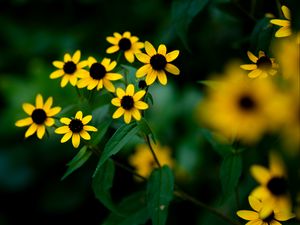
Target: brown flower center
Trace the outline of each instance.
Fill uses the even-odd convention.
[[[38,108],[33,111],[31,116],[34,123],[39,124],[43,124],[47,118],[47,114],[46,113],[43,109]]]

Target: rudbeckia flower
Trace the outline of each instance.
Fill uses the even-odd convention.
[[[125,91],[121,88],[117,88],[116,92],[117,96],[117,97],[112,99],[111,102],[115,106],[119,107],[114,113],[112,117],[115,119],[121,117],[123,114],[125,123],[130,123],[132,117],[137,120],[141,120],[141,115],[140,110],[144,110],[148,108],[148,104],[144,102],[141,100],[146,93],[143,89],[135,93],[133,84],[129,84]]]
[[[68,53],[67,52],[64,56],[64,61],[53,61],[52,65],[59,69],[55,71],[50,74],[50,78],[52,79],[56,79],[57,78],[62,77],[61,83],[61,87],[65,87],[69,81],[72,86],[76,86],[78,78],[82,76],[85,72],[83,68],[87,65],[87,61],[80,61],[81,53],[78,49],[72,56]]]
[[[23,103],[23,110],[30,116],[26,118],[19,120],[15,123],[16,126],[21,127],[26,126],[30,126],[27,130],[25,134],[25,138],[26,138],[32,135],[36,132],[37,133],[37,137],[41,140],[44,135],[46,130],[46,126],[53,126],[55,122],[54,118],[51,118],[60,112],[62,108],[58,107],[55,107],[51,108],[53,102],[53,98],[51,97],[48,98],[44,104],[42,94],[38,94],[36,97],[36,102],[35,106],[31,104],[27,103]]]
[[[115,32],[113,35],[115,36],[110,36],[106,38],[107,41],[113,45],[106,50],[106,53],[110,54],[113,53],[120,51],[124,52],[125,57],[128,62],[133,63],[134,61],[134,54],[137,53],[141,52],[141,50],[144,46],[143,42],[138,42],[139,38],[135,36],[131,36],[130,32],[127,31],[122,34]]]
[[[116,61],[112,61],[108,58],[104,58],[101,62],[102,63],[98,62],[97,61],[94,57],[89,57],[88,59],[89,73],[87,70],[86,72],[78,82],[77,84],[78,88],[82,88],[87,87],[88,90],[91,90],[95,88],[99,90],[103,88],[103,85],[108,91],[113,92],[115,91],[115,88],[111,81],[120,80],[123,76],[120,74],[111,72],[116,66],[117,65]]]
[[[145,49],[147,54],[143,53],[136,53],[136,56],[139,61],[145,64],[145,65],[138,69],[136,73],[136,77],[139,78],[146,76],[146,82],[148,86],[155,82],[157,77],[161,84],[166,85],[167,81],[166,71],[174,75],[179,75],[180,71],[176,66],[170,63],[177,58],[179,54],[179,50],[175,50],[171,52],[167,53],[167,49],[164,44],[159,45],[157,52],[152,44],[146,41],[145,44]]]
[[[245,225],[281,225],[280,221],[286,221],[290,219],[295,217],[296,216],[288,211],[282,210],[275,206],[272,207],[274,208],[269,208],[269,205],[265,205],[265,203],[254,197],[250,195],[248,198],[250,206],[255,211],[249,210],[241,210],[237,211],[237,215],[241,218],[250,221]]]
[[[291,210],[291,202],[290,197],[288,191],[288,187],[287,178],[283,162],[279,156],[273,152],[271,152],[270,157],[270,167],[269,169],[259,165],[253,165],[250,170],[253,177],[260,185],[253,190],[251,194],[255,197],[259,199],[265,200],[267,202],[272,205],[276,205],[280,208],[286,210]]]
[[[144,144],[141,144],[136,147],[136,150],[134,154],[129,157],[129,164],[133,166],[138,174],[139,174],[144,177],[149,177],[151,173],[154,168],[157,168],[157,165],[150,150],[148,145]],[[169,147],[165,146],[156,145],[152,143],[151,144],[151,145],[161,165],[167,165],[171,167],[172,168],[174,164],[174,162],[171,156],[171,151]]]
[[[249,78],[255,78],[259,77],[263,78],[268,76],[269,75],[275,75],[277,72],[278,65],[275,62],[274,58],[269,58],[263,51],[259,51],[259,56],[257,57],[252,53],[249,51],[248,50],[247,54],[249,58],[254,64],[245,64],[240,66],[242,69],[252,71],[248,74]]]
[[[80,111],[78,111],[75,116],[75,118],[68,118],[64,117],[60,119],[61,124],[62,123],[66,125],[60,127],[55,130],[55,133],[60,134],[64,134],[64,135],[61,140],[61,144],[67,142],[71,137],[72,139],[72,143],[75,148],[77,148],[80,144],[80,137],[86,140],[90,140],[92,138],[91,137],[87,131],[97,132],[96,131],[98,130],[94,126],[86,125],[92,120],[92,116],[90,115],[83,117],[83,113]]]
[[[275,37],[286,37],[291,35],[292,33],[291,28],[291,24],[290,19],[291,21],[290,11],[288,7],[283,5],[281,8],[282,11],[285,18],[286,19],[274,19],[270,20],[270,24],[271,23],[275,25],[281,26],[281,28],[275,33]]]

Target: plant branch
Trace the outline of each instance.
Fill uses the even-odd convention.
[[[155,161],[159,168],[161,168],[161,165],[155,153],[150,141],[149,135],[146,135],[146,141],[148,145],[152,155],[153,155],[153,157]]]

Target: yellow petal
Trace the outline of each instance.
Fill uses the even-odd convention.
[[[77,50],[74,54],[72,58],[72,60],[76,65],[79,61],[81,56],[81,54],[80,50]]]
[[[145,49],[147,54],[151,57],[154,55],[158,54],[157,53],[154,47],[150,42],[146,41],[145,44]]]
[[[282,210],[283,211],[275,212],[275,219],[279,221],[286,221],[295,217],[295,214],[292,213],[288,211]]]
[[[63,69],[65,63],[61,61],[54,61],[52,62],[53,66],[54,66],[60,69]]]
[[[130,63],[133,63],[134,61],[134,56],[133,52],[129,51],[125,51],[124,55],[125,55],[126,60]]]
[[[259,219],[255,219],[257,220],[250,221],[244,225],[269,225],[267,223],[261,222],[263,221]]]
[[[246,220],[254,220],[259,219],[259,214],[257,212],[246,210],[239,210],[238,212],[237,210],[237,215],[241,218],[245,219]]]
[[[127,31],[123,33],[123,37],[125,37],[129,39],[131,37],[131,33],[128,31]]]
[[[61,139],[61,143],[65,143],[66,142],[71,138],[73,133],[70,131],[66,133],[65,134]]]
[[[170,62],[174,60],[178,57],[179,53],[180,53],[179,50],[175,50],[171,52],[170,51],[167,55],[166,53],[166,58],[167,62]]]
[[[82,120],[83,115],[82,111],[78,111],[75,116],[76,119]]]
[[[275,34],[275,37],[286,37],[291,35],[292,33],[291,29],[289,28],[291,27],[284,27],[280,28]]]
[[[261,57],[265,57],[267,55],[262,51],[260,49],[259,54],[259,60]]]
[[[160,44],[158,48],[158,53],[164,56],[166,56],[167,49],[165,45],[164,44]]]
[[[159,71],[157,76],[159,81],[162,85],[166,85],[167,83],[167,77],[164,71]]]
[[[36,97],[36,108],[38,108],[42,109],[43,107],[43,99],[41,94],[38,94]]]
[[[115,38],[110,36],[111,37],[107,37],[106,40],[110,43],[114,45],[118,45],[119,40]]]
[[[87,87],[88,90],[92,90],[93,89],[98,85],[99,81],[97,80],[94,80],[90,81],[89,85]]]
[[[64,62],[72,61],[71,60],[71,55],[68,53],[67,52],[64,56]]]
[[[121,79],[124,77],[120,74],[116,73],[107,73],[105,77],[106,79],[114,81],[117,80]]]
[[[19,127],[28,126],[33,123],[33,121],[31,117],[27,117],[27,118],[16,121],[15,126]]]
[[[122,36],[120,33],[116,32],[114,32],[113,35],[117,38],[119,39],[123,37]]]
[[[286,175],[285,171],[285,167],[283,162],[279,155],[273,151],[271,152],[270,153],[270,171],[273,176],[275,176],[282,177]]]
[[[145,64],[147,65],[144,65],[137,70],[136,73],[136,77],[139,78],[143,77],[144,76],[151,71],[152,71],[152,68],[150,64]]]
[[[115,45],[117,46],[112,46],[107,49],[106,52],[107,53],[109,54],[114,53],[118,51],[119,51],[120,47],[119,49],[119,46]]]
[[[270,225],[282,225],[282,224],[275,220],[272,220],[270,223]]]
[[[270,196],[270,192],[269,191],[266,187],[262,186],[258,186],[258,187],[254,189],[251,193],[251,195],[257,198],[261,199],[265,199],[269,197]]]
[[[92,120],[92,115],[89,115],[85,116],[82,120],[82,122],[84,125],[88,123]]]
[[[27,130],[25,134],[25,138],[29,137],[30,136],[36,132],[38,126],[36,126],[38,125],[34,123],[32,124],[31,125]]]
[[[112,61],[106,68],[106,72],[107,70],[108,72],[112,70],[116,67],[117,63],[116,61]]]
[[[134,85],[133,84],[129,84],[126,88],[126,95],[133,96],[134,94]]]
[[[51,117],[57,114],[61,111],[61,107],[55,107],[51,108],[49,111],[48,109],[47,116],[50,117]]]
[[[43,125],[39,125],[37,129],[37,137],[40,139],[42,139],[43,135],[44,137],[45,131],[45,126]]]
[[[78,147],[80,144],[80,135],[77,133],[73,133],[72,139],[72,143],[75,148],[79,148]]]
[[[78,70],[87,66],[88,65],[88,61],[86,60],[82,60],[84,61],[79,62],[76,67],[77,67]]]
[[[249,51],[247,51],[247,54],[250,60],[254,63],[256,63],[258,59],[254,54]]]
[[[99,90],[103,88],[103,79],[102,79],[100,80],[99,81],[97,86],[97,90]]]
[[[69,79],[70,82],[72,86],[76,86],[77,80],[77,76],[73,75],[71,75]]]
[[[60,127],[55,129],[55,133],[60,134],[64,134],[70,132],[70,128],[67,126],[62,126]]]
[[[116,93],[118,98],[122,99],[125,95],[125,91],[121,88],[117,88]]]
[[[121,107],[119,107],[114,113],[112,116],[113,119],[119,118],[120,117],[124,114],[125,110]]]
[[[134,108],[134,109],[131,110],[132,115],[136,120],[140,120],[141,118],[141,116],[140,111]]]
[[[94,127],[89,125],[85,125],[84,127],[83,125],[83,129],[86,131],[90,131],[94,132],[98,131],[98,129]]]
[[[138,92],[134,94],[133,98],[134,102],[139,101],[146,93],[146,91],[142,90],[140,91],[138,91]]]
[[[129,124],[131,120],[131,112],[126,110],[125,110],[124,115],[124,120],[126,124]]]
[[[115,88],[113,84],[111,84],[113,83],[106,79],[103,79],[103,84],[106,89],[110,92],[115,92]]]
[[[23,103],[25,104],[22,104],[22,107],[25,112],[29,115],[33,114],[32,113],[35,109],[35,107],[31,104],[27,103]]]
[[[258,212],[261,210],[262,206],[262,202],[255,197],[250,195],[248,198],[249,203],[252,208],[253,209]]]
[[[245,70],[253,70],[257,69],[257,65],[255,64],[246,64],[242,65],[239,67]]]
[[[60,69],[61,70],[57,70],[51,73],[50,75],[50,79],[55,79],[64,75],[65,72],[64,71]]]
[[[118,107],[122,106],[121,105],[121,100],[118,98],[113,98],[111,101],[112,104]]]
[[[46,101],[43,108],[46,112],[49,111],[53,103],[53,98],[51,97],[49,97]]]
[[[289,8],[284,5],[281,7],[281,8],[285,18],[288,18],[286,19],[291,20],[291,17]]]
[[[97,61],[94,57],[90,56],[90,58],[89,56],[87,62],[88,60],[88,66],[90,67],[95,63],[97,63]]]
[[[151,85],[156,80],[157,76],[157,71],[153,70],[149,73],[148,73],[145,80],[147,85]]]
[[[175,66],[173,64],[167,63],[165,69],[167,71],[172,74],[177,75],[181,74],[180,73],[180,70]]]
[[[290,26],[290,21],[286,20],[278,19],[273,19],[269,22],[275,25],[286,27],[286,26]]]
[[[65,87],[69,81],[69,77],[71,76],[66,75],[62,78],[61,82],[60,86],[61,84],[61,87]]]
[[[64,117],[60,119],[60,122],[64,124],[69,125],[71,121],[71,119],[66,117]]]
[[[258,69],[251,71],[248,75],[249,78],[256,78],[260,76],[262,72],[262,70]]]
[[[55,122],[56,121],[52,118],[47,118],[45,122],[43,123],[47,126],[53,126]]]
[[[144,102],[140,101],[138,101],[134,103],[134,107],[141,110],[144,110],[148,108],[148,104]]]
[[[84,130],[83,130],[79,133],[82,138],[86,140],[90,140],[91,138],[91,137],[88,132],[87,132]]]
[[[135,55],[138,60],[143,63],[148,63],[146,64],[150,63],[150,58],[152,58],[148,55],[144,53],[136,53]]]
[[[271,176],[270,171],[265,168],[265,167],[257,165],[253,165],[250,169],[251,174],[254,178],[255,180],[261,184],[265,185],[270,180]]]

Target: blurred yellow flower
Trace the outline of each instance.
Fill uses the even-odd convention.
[[[157,78],[161,84],[166,85],[167,81],[166,71],[174,75],[179,75],[180,71],[176,66],[170,63],[177,58],[179,54],[179,50],[175,50],[171,52],[167,53],[167,49],[165,45],[160,44],[157,51],[151,43],[146,41],[145,44],[145,49],[147,54],[143,53],[137,53],[135,54],[137,58],[140,62],[144,63],[145,65],[139,68],[136,72],[136,77],[139,78],[146,76],[146,84],[149,85],[153,84]]]
[[[75,116],[76,117],[72,119],[64,117],[60,119],[60,123],[66,124],[60,127],[55,130],[55,133],[60,134],[64,134],[64,135],[61,140],[61,144],[67,142],[71,137],[72,139],[72,143],[75,148],[77,148],[80,144],[80,137],[81,137],[86,140],[90,140],[92,138],[91,137],[87,131],[91,131],[96,132],[98,128],[92,127],[94,126],[86,125],[92,120],[92,116],[90,115],[83,117],[83,113],[80,111],[78,111]]]
[[[256,143],[265,133],[271,129],[277,128],[277,124],[282,124],[282,120],[286,117],[288,109],[286,107],[286,102],[285,98],[281,97],[281,93],[277,90],[273,83],[270,79],[259,79],[251,80],[241,71],[237,65],[233,64],[226,69],[224,78],[215,79],[216,87],[208,90],[208,96],[199,104],[198,111],[200,121],[213,130],[220,133],[229,140],[240,140],[245,143]]]
[[[117,88],[116,92],[117,96],[118,97],[111,99],[111,103],[116,106],[119,107],[114,113],[112,117],[116,119],[124,115],[124,120],[126,124],[130,123],[132,117],[137,120],[141,120],[141,115],[140,110],[144,110],[148,108],[148,104],[141,100],[147,92],[143,90],[141,90],[135,93],[134,86],[133,84],[129,84],[126,88],[126,91],[121,88]]]
[[[251,174],[254,178],[260,185],[252,191],[251,195],[259,199],[269,202],[270,205],[276,205],[280,209],[286,211],[291,210],[291,201],[288,189],[287,177],[284,165],[282,160],[278,154],[273,151],[270,154],[269,169],[259,165],[253,165],[250,169]]]
[[[36,102],[35,106],[31,104],[27,103],[22,104],[23,110],[30,116],[26,118],[19,120],[14,124],[19,127],[28,126],[30,125],[25,134],[25,138],[26,138],[32,135],[36,132],[39,139],[42,139],[46,131],[46,126],[53,126],[55,122],[54,118],[51,118],[60,112],[62,108],[58,107],[55,107],[51,108],[53,102],[53,98],[51,97],[48,98],[44,104],[42,94],[38,94],[36,97]]]
[[[255,78],[259,77],[264,78],[268,76],[269,75],[275,75],[277,72],[278,65],[275,62],[274,58],[269,58],[263,51],[259,51],[259,54],[257,58],[252,52],[248,51],[247,54],[249,58],[254,64],[246,64],[239,66],[243,69],[245,70],[249,70],[252,71],[248,74],[249,78]]]
[[[64,61],[53,61],[53,65],[58,69],[50,74],[50,78],[52,79],[56,79],[57,78],[62,77],[61,83],[61,87],[65,87],[69,81],[72,86],[76,86],[78,78],[82,77],[82,75],[87,72],[83,69],[87,64],[87,61],[80,61],[81,53],[78,49],[72,56],[68,53],[67,52],[64,56]]]
[[[78,88],[82,88],[87,87],[88,90],[91,90],[95,88],[99,90],[103,88],[103,85],[108,91],[113,92],[115,91],[115,88],[111,81],[120,80],[123,76],[120,74],[111,72],[116,66],[117,65],[116,61],[112,61],[108,58],[104,58],[101,62],[102,63],[98,62],[97,61],[94,57],[89,57],[88,59],[89,73],[87,70],[86,72],[78,82],[77,84]]]
[[[110,36],[106,38],[107,41],[113,45],[106,50],[106,53],[110,54],[115,52],[120,51],[124,52],[125,57],[128,62],[133,63],[134,61],[134,54],[137,53],[141,52],[141,49],[144,48],[144,43],[140,42],[138,42],[139,38],[135,36],[131,36],[130,32],[127,31],[122,34],[116,32],[112,34],[115,36]]]
[[[249,203],[251,207],[254,211],[250,210],[241,210],[237,211],[237,215],[241,218],[250,221],[246,224],[249,225],[281,225],[280,221],[286,221],[290,219],[295,217],[295,215],[288,211],[283,211],[279,209],[274,205],[272,207],[274,208],[269,208],[269,205],[265,205],[265,202],[258,199],[253,196],[250,195],[248,198]]]
[[[129,164],[133,166],[138,174],[139,174],[144,177],[148,178],[154,168],[157,168],[157,165],[150,150],[148,145],[144,144],[141,144],[136,147],[136,150],[134,154],[129,157]],[[174,164],[174,160],[172,158],[171,153],[172,155],[171,150],[170,148],[166,146],[162,146],[158,144],[156,145],[152,143],[151,144],[151,145],[161,165],[167,165],[171,168],[173,168]]]
[[[286,19],[274,19],[270,20],[270,24],[271,23],[275,25],[281,26],[281,28],[275,33],[275,37],[286,37],[291,35],[292,34],[291,27],[291,21],[290,23],[291,18],[290,11],[288,7],[283,5],[281,8],[282,11],[285,18]]]

